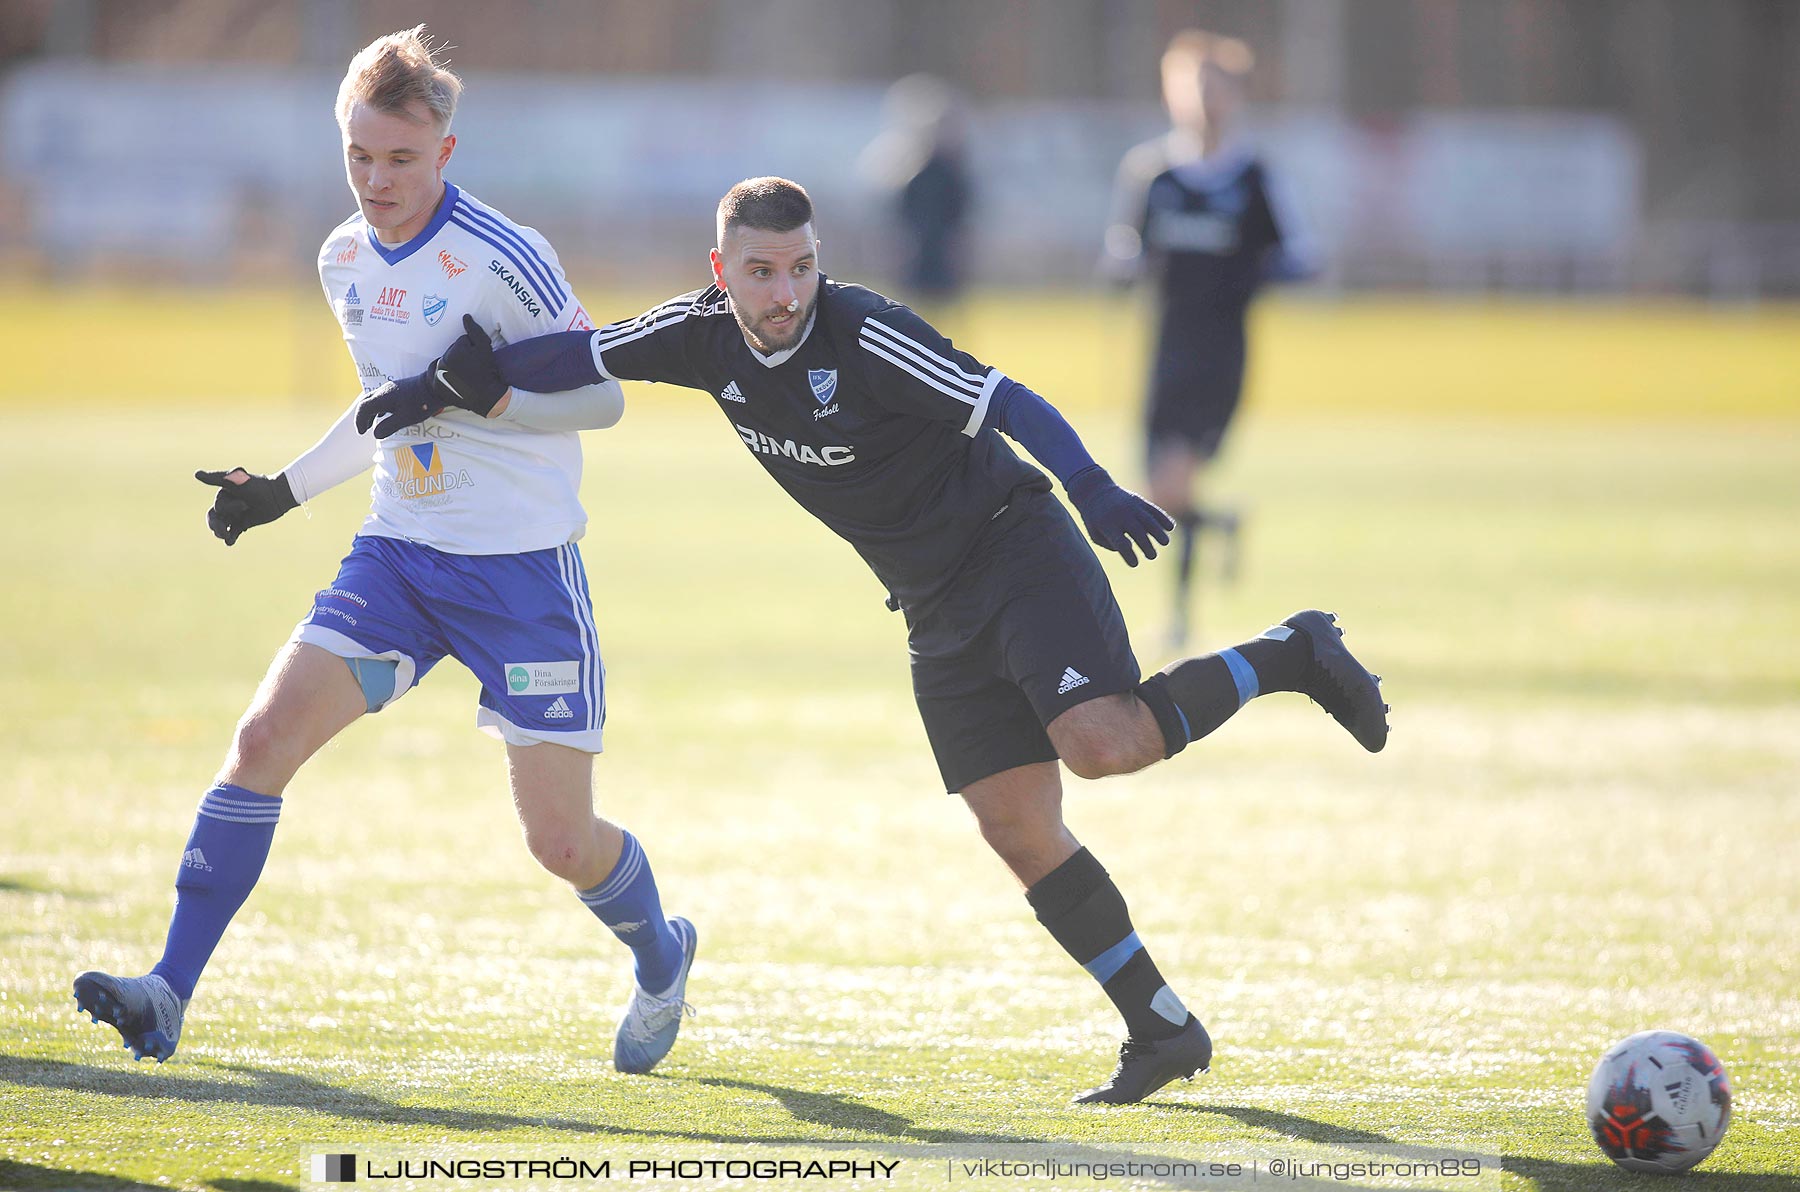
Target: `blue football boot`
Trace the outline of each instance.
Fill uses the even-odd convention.
[[[667,920],[683,949],[682,965],[674,982],[659,995],[634,986],[633,997],[615,1035],[614,1066],[618,1071],[631,1074],[647,1074],[669,1053],[676,1039],[684,1014],[693,1017],[695,1010],[684,998],[688,975],[697,951],[697,931],[686,918],[675,917]]]
[[[119,1031],[125,1047],[132,1051],[134,1059],[153,1058],[163,1063],[175,1052],[188,1002],[178,997],[163,977],[153,974],[141,977],[118,977],[91,970],[77,976],[73,986],[79,1012],[86,1012],[94,1023],[105,1022]]]

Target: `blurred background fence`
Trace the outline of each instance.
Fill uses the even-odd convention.
[[[884,90],[897,77],[924,70],[965,95],[976,206],[969,239],[973,280],[988,285],[1076,284],[1090,277],[1119,154],[1164,128],[1155,63],[1170,33],[1193,24],[1246,38],[1260,55],[1252,89],[1257,137],[1284,171],[1328,263],[1327,289],[1696,295],[1731,302],[1800,295],[1800,4],[1777,0],[547,0],[523,3],[252,0],[0,0],[0,274],[55,282],[114,277],[209,284],[307,282],[321,236],[349,211],[331,105],[347,59],[376,35],[426,20],[467,80],[453,178],[548,235],[578,277],[654,290],[693,282],[718,193],[747,174],[787,173],[814,189],[831,270],[878,280],[889,275],[883,206],[859,160],[882,128]]]

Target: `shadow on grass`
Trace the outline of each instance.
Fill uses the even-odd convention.
[[[166,1186],[102,1173],[44,1166],[0,1158],[0,1187],[8,1189],[54,1189],[72,1192],[135,1192],[139,1190],[166,1192]]]
[[[846,1097],[724,1077],[685,1077],[685,1082],[703,1086],[757,1092],[773,1097],[796,1119],[831,1129],[853,1131],[908,1143],[939,1144],[995,1143],[1028,1144],[1046,1140],[1015,1135],[921,1128],[901,1115],[866,1105]]]
[[[198,1075],[171,1075],[0,1055],[0,1083],[29,1088],[63,1089],[92,1095],[205,1104],[286,1107],[343,1119],[445,1131],[480,1133],[530,1129],[573,1135],[628,1136],[693,1142],[803,1144],[831,1141],[813,1137],[661,1129],[570,1118],[408,1105],[296,1074],[238,1065],[220,1065],[249,1082],[212,1079]],[[677,1077],[669,1081],[756,1091],[775,1097],[796,1119],[837,1129],[856,1130],[909,1142],[1028,1142],[1033,1140],[1003,1135],[982,1135],[915,1128],[906,1118],[838,1096],[721,1078],[689,1080]],[[215,1183],[224,1192],[257,1192],[249,1187],[231,1188]]]
[[[1423,1143],[1405,1143],[1382,1134],[1275,1111],[1251,1107],[1180,1104],[1169,1108],[1233,1118],[1245,1125],[1277,1135],[1326,1144],[1394,1147],[1398,1150],[1409,1146],[1430,1147]],[[1544,1192],[1583,1192],[1591,1188],[1643,1189],[1646,1177],[1598,1161],[1596,1152],[1596,1163],[1580,1164],[1509,1154],[1499,1155],[1504,1171],[1531,1180]],[[1769,1173],[1737,1173],[1702,1170],[1682,1176],[1656,1180],[1658,1188],[1698,1188],[1713,1192],[1800,1192],[1800,1177]]]
[[[659,1129],[546,1116],[530,1116],[406,1105],[302,1076],[239,1065],[220,1066],[246,1078],[245,1082],[147,1072],[0,1055],[0,1085],[75,1091],[87,1095],[211,1105],[287,1107],[338,1119],[435,1130],[479,1133],[535,1129],[570,1135],[641,1138],[716,1144],[862,1147],[936,1161],[943,1156],[980,1157],[982,1147],[1003,1144],[1054,1147],[1063,1161],[1117,1159],[1120,1144],[1093,1144],[991,1132],[970,1132],[919,1127],[907,1117],[842,1096],[774,1084],[719,1077],[656,1077],[671,1084],[759,1093],[777,1100],[795,1120],[830,1130],[861,1133],[873,1140],[781,1133],[758,1134]],[[288,1186],[260,1181],[214,1178],[209,1185],[221,1192],[288,1192]],[[99,1190],[152,1188],[157,1186],[95,1176]],[[32,1183],[36,1187],[64,1187],[70,1174],[41,1169],[62,1179]],[[1166,1157],[1138,1152],[1139,1161]]]

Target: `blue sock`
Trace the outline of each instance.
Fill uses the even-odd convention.
[[[631,833],[625,831],[621,855],[610,875],[594,887],[578,892],[578,897],[635,955],[637,985],[653,994],[659,994],[675,982],[684,958],[683,948],[665,919],[653,873],[644,851]]]
[[[221,784],[208,791],[200,803],[194,827],[186,844],[176,881],[177,900],[162,958],[151,972],[163,977],[181,999],[189,999],[205,966],[231,920],[257,882],[269,852],[282,802],[280,797],[261,795],[230,784]]]

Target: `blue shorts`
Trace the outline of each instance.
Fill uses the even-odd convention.
[[[575,545],[507,555],[456,555],[402,539],[358,535],[331,586],[317,593],[310,613],[296,628],[293,639],[316,645],[340,657],[392,660],[396,665],[394,693],[375,710],[395,702],[447,654],[463,662],[481,683],[477,726],[513,745],[548,741],[598,754],[604,720],[604,675],[585,572]]]

